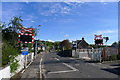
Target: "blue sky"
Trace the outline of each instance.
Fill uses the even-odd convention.
[[[32,26],[41,30],[38,31],[38,35],[36,38],[41,40],[58,41],[66,39],[72,40],[81,39],[83,36],[87,42],[91,44],[94,44],[94,34],[102,34],[103,37],[107,36],[111,38],[110,39],[108,42],[108,44],[112,44],[113,42],[118,41],[118,3],[116,2],[86,2],[82,3],[78,2],[3,2],[2,5],[2,21],[8,23],[10,19],[14,16],[21,16],[21,17],[23,20],[22,24],[26,27],[28,27]],[[41,27],[37,27],[38,25],[42,25]]]

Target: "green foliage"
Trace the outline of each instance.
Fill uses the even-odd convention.
[[[21,17],[13,17],[10,21],[7,27],[5,23],[1,23],[0,21],[0,29],[2,29],[2,39],[3,43],[2,50],[2,65],[3,67],[7,65],[8,64],[10,64],[11,70],[11,72],[13,72],[17,69],[18,65],[18,62],[15,58],[21,51],[20,52],[21,46],[22,45],[17,43],[18,39],[18,32],[20,31],[20,27],[22,27],[24,26],[20,23],[24,20],[21,19]],[[32,44],[28,44],[28,48],[29,46],[30,51],[32,51]],[[34,30],[33,32],[35,32]]]
[[[106,46],[102,45],[92,45],[91,43],[90,48],[104,48]]]
[[[47,41],[43,44],[47,46],[47,50],[52,50],[53,48],[53,42],[52,42]]]
[[[118,54],[117,57],[118,60],[120,60],[120,54]]]
[[[13,60],[19,53],[19,51],[12,46],[10,45],[6,42],[4,42],[2,48],[2,65],[4,66],[10,63],[10,60]]]
[[[20,51],[20,47],[21,48],[17,42],[18,37],[17,33],[18,33],[20,27],[22,27],[22,24],[19,22],[22,22],[22,18],[21,20],[20,17],[13,17],[7,27],[6,28],[6,24],[5,23],[1,25],[2,29],[2,39],[3,43],[2,50],[2,66],[4,66],[11,63],[11,60],[12,62],[19,53]]]
[[[114,47],[118,47],[118,43],[116,42],[115,42],[110,46]]]
[[[117,55],[111,55],[109,59],[112,60],[117,60]]]
[[[13,31],[17,31],[20,27],[23,27],[21,23],[23,20],[22,21],[21,17],[16,17],[14,16],[10,21],[10,23],[8,25],[13,28]]]
[[[60,42],[56,41],[58,42],[54,42],[54,46],[56,51],[60,51]]]
[[[43,52],[43,50],[38,50],[38,53]]]
[[[12,60],[10,65],[11,71],[12,73],[16,71],[19,65],[17,60],[15,59],[13,60]]]
[[[70,50],[72,47],[71,42],[70,44],[69,40],[62,40],[64,41],[60,42],[60,47],[64,50]]]

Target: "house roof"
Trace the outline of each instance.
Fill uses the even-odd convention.
[[[73,42],[75,42],[73,45],[74,47],[76,44],[75,43],[77,43],[77,47],[79,46],[79,45],[84,47],[88,45],[89,45],[84,39],[83,37],[82,40],[77,40]]]

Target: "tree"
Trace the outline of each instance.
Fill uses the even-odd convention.
[[[47,47],[47,48],[49,51],[53,49],[53,42],[46,41],[45,44]]]
[[[16,31],[21,27],[22,27],[24,26],[20,23],[24,20],[21,19],[21,17],[13,17],[8,25],[9,26],[15,31]]]
[[[17,34],[19,30],[20,27],[23,27],[21,23],[23,20],[22,21],[21,17],[13,17],[10,21],[10,23],[9,23],[7,28],[5,24],[1,26],[4,26],[2,27],[2,31],[3,41],[6,41],[10,43],[8,44],[14,45],[12,46],[16,47],[17,43],[18,34]]]
[[[0,23],[0,28],[2,28],[2,45],[3,43],[2,48],[2,64],[3,66],[9,64],[10,63],[14,63],[15,57],[19,54],[20,50],[20,49],[17,44],[18,34],[17,34],[19,30],[20,27],[22,27],[22,24],[20,22],[23,20],[19,18],[21,17],[13,17],[7,27],[5,23]]]
[[[116,42],[115,42],[110,46],[114,47],[118,47],[118,43]]]
[[[61,45],[62,50],[68,50],[72,48],[71,43],[70,44],[69,40],[62,40],[64,41],[60,42],[60,47]]]
[[[60,42],[57,41],[55,42],[54,43],[55,50],[59,51],[60,47]]]

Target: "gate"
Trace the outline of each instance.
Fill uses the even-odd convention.
[[[102,50],[104,49],[101,48],[97,48],[99,49],[78,49],[75,51],[74,49],[72,52],[72,56],[77,58],[84,59],[88,59],[94,61],[100,61],[101,63],[101,58]]]

